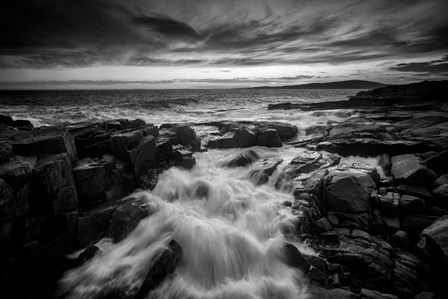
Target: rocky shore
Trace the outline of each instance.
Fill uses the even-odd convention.
[[[382,88],[368,92],[361,92],[350,101],[302,105],[288,103],[269,105],[268,109],[296,109],[326,113],[334,109],[348,109],[346,121],[310,127],[304,132],[289,124],[274,122],[219,122],[182,125],[166,124],[158,127],[137,119],[73,124],[64,126],[33,128],[30,122],[0,116],[0,275],[2,293],[28,298],[51,298],[54,294],[56,283],[64,271],[80,265],[95,255],[98,249],[94,244],[105,236],[116,242],[123,240],[144,217],[151,217],[151,207],[137,197],[127,196],[139,189],[153,189],[160,173],[174,165],[188,169],[195,165],[194,153],[209,148],[252,148],[234,157],[227,166],[234,167],[256,164],[252,175],[256,184],[265,184],[282,163],[282,156],[261,160],[254,146],[276,147],[289,146],[304,148],[279,174],[275,186],[293,192],[295,201],[284,203],[282,208],[292,210],[297,217],[295,231],[284,232],[315,249],[319,256],[302,255],[294,246],[285,245],[287,263],[302,270],[308,277],[310,293],[316,298],[447,298],[448,289],[445,283],[448,274],[448,105],[447,82],[425,82],[415,85]],[[127,298],[143,298],[181,263],[182,247],[173,239],[166,250],[151,269],[135,294],[126,294]],[[382,170],[363,165],[346,163],[343,158],[351,155],[377,158]],[[193,128],[215,127],[218,133],[200,139]],[[103,298],[124,298],[122,294],[106,294]],[[83,249],[75,258],[66,258],[68,254]]]

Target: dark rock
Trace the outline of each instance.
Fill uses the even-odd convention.
[[[233,139],[234,147],[241,148],[245,148],[255,146],[257,141],[257,135],[248,129],[246,128],[242,128],[237,130],[232,138]]]
[[[434,196],[436,199],[436,205],[443,208],[448,208],[448,184],[443,184],[438,187],[432,192]]]
[[[409,234],[405,231],[399,230],[390,238],[390,242],[396,246],[401,248],[405,250],[409,250],[411,247],[411,242]]]
[[[35,157],[27,157],[15,156],[7,162],[0,165],[0,177],[4,180],[9,184],[13,186],[25,183],[32,176],[35,169],[37,158]]]
[[[38,154],[38,158],[53,154],[58,154],[65,153],[69,159],[71,165],[74,166],[77,161],[77,154],[75,145],[73,135],[66,131],[66,130],[55,127],[49,127],[40,129],[40,128],[33,132],[34,136],[33,145],[33,152]]]
[[[168,245],[166,249],[162,252],[161,256],[157,259],[147,274],[145,279],[140,289],[134,299],[140,299],[147,298],[148,293],[157,286],[171,274],[174,272],[181,262],[182,256],[182,248],[175,240],[171,240]]]
[[[428,205],[434,202],[434,199],[431,192],[427,189],[423,187],[419,186],[401,185],[397,187],[397,189],[401,195],[409,195],[421,198],[425,200],[425,201]]]
[[[438,217],[437,216],[427,215],[407,215],[401,223],[401,228],[411,234],[416,235],[418,234],[424,229],[431,225],[434,221],[438,219]]]
[[[382,154],[380,157],[378,164],[380,165],[385,176],[390,176],[391,174],[391,159],[389,155],[387,154]]]
[[[280,137],[277,130],[273,129],[267,129],[259,133],[259,135],[257,141],[257,145],[261,146],[272,147],[282,147],[282,143],[280,139]]]
[[[441,217],[445,215],[448,215],[448,210],[442,209],[438,207],[431,207],[431,208],[427,210],[428,215],[432,215]]]
[[[229,167],[243,167],[248,165],[251,164],[259,159],[259,157],[256,152],[252,150],[248,150],[240,154],[227,163],[228,168]]]
[[[105,121],[105,126],[106,130],[113,130],[113,131],[117,130],[121,130],[122,128],[121,123],[118,121],[107,121],[106,123]]]
[[[400,199],[400,207],[406,214],[418,213],[424,210],[425,208],[425,202],[423,199],[413,196],[407,195],[403,195]]]
[[[207,147],[210,148],[217,148],[221,149],[232,148],[234,147],[234,142],[232,137],[223,137],[225,138],[221,138],[210,140],[209,141]]]
[[[291,109],[292,105],[293,106],[291,102],[283,102],[285,103],[269,104],[268,105],[268,110],[279,110],[277,109],[287,110]]]
[[[249,175],[252,181],[257,185],[266,184],[269,179],[269,178],[274,172],[277,168],[277,167],[282,161],[282,159],[265,159],[260,161],[260,160],[256,162],[256,165]]]
[[[157,163],[170,160],[172,157],[172,153],[173,147],[172,149],[172,144],[169,138],[158,136],[156,139],[156,159]]]
[[[429,289],[425,281],[427,276],[423,262],[416,256],[408,252],[398,249],[396,251],[396,255],[394,273],[394,279],[393,284],[395,289],[395,293],[401,298],[413,297],[411,295],[417,294],[423,291]]]
[[[398,193],[389,192],[385,194],[387,195],[380,195],[378,196],[379,202],[379,207],[382,213],[386,215],[390,215],[395,216],[393,215],[398,215],[398,211],[400,196]]]
[[[0,142],[0,164],[3,163],[7,162],[11,158],[13,153],[11,145],[5,142]]]
[[[28,202],[26,197],[24,198],[19,196],[15,197],[13,189],[2,179],[0,177],[0,218],[3,221],[8,220],[15,219],[26,214],[28,210]]]
[[[23,129],[27,128],[28,129],[32,129],[34,127],[31,122],[32,121],[26,120],[16,120],[13,122],[13,126],[18,128]]]
[[[45,209],[46,204],[50,205],[52,210],[56,215],[76,211],[78,208],[78,197],[72,172],[72,168],[67,154],[63,154],[51,155],[38,160],[36,171],[36,176],[41,190],[42,190],[44,197],[50,202],[34,202],[37,210]]]
[[[85,206],[90,206],[97,201],[101,201],[105,200],[104,193],[106,186],[106,168],[105,164],[99,161],[95,161],[89,158],[85,158],[80,160],[79,159],[77,166],[73,170],[74,177],[76,182],[77,188],[79,195],[81,204]]]
[[[434,185],[438,187],[439,186],[444,184],[448,184],[448,174],[444,174],[440,176],[434,183]]]
[[[147,203],[143,200],[136,200],[123,204],[116,208],[111,219],[109,227],[106,233],[106,235],[112,238],[115,243],[119,242],[125,238],[133,231],[140,221],[149,215]]]
[[[435,299],[438,297],[433,293],[429,292],[425,291],[426,292],[422,292],[415,296],[414,299]]]
[[[173,154],[173,159],[175,160],[176,164],[186,169],[191,169],[196,163],[196,161],[194,157],[192,152],[185,150],[175,150]]]
[[[195,131],[190,127],[188,126],[178,126],[174,128],[177,135],[178,142],[182,145],[186,146],[187,145],[191,145],[197,138]]]
[[[435,172],[436,174],[440,175],[448,172],[448,159],[445,159],[442,154],[437,154],[426,159],[425,162],[428,168],[429,168]]]
[[[112,135],[110,140],[112,152],[118,157],[128,162],[129,158],[127,150],[136,147],[141,141],[146,134],[145,129],[138,129],[140,130],[135,130],[127,132],[117,132]]]
[[[7,125],[11,125],[13,124],[13,120],[12,117],[4,115],[0,115],[0,123],[3,124]]]
[[[401,182],[406,184],[420,186],[424,186],[431,185],[435,181],[436,177],[435,173],[432,170],[428,169],[422,159],[415,155],[411,154],[401,155],[392,157],[392,174],[394,178],[397,182]]]
[[[82,265],[93,258],[99,251],[100,249],[96,246],[90,246],[80,253],[76,261],[75,262],[75,266],[78,267]]]
[[[369,231],[370,229],[370,220],[369,213],[365,212],[366,213],[352,213],[334,212],[335,216],[338,218],[339,226],[344,228],[353,229],[357,229],[365,231]]]
[[[127,150],[128,159],[132,164],[134,168],[134,172],[136,177],[138,177],[143,174],[151,167],[155,165],[156,159],[156,147],[155,136],[149,135],[143,138],[136,146]]]
[[[285,243],[284,246],[285,261],[289,266],[297,268],[301,270],[302,272],[306,273],[310,270],[310,265],[297,248],[297,247],[290,243]]]
[[[443,260],[448,261],[448,216],[443,216],[435,221],[428,227],[423,230],[422,235],[425,238],[430,242],[426,244],[428,250],[437,256],[443,257]],[[444,256],[439,256],[442,254]]]
[[[376,185],[371,176],[367,171],[352,169],[345,170],[337,170],[330,172],[326,179],[325,196],[326,203],[329,209],[334,211],[345,212],[358,213],[367,211],[371,205],[370,198],[370,194],[371,190],[376,189]]]
[[[261,132],[268,129],[275,129],[278,133],[279,136],[282,141],[293,138],[297,135],[298,131],[297,127],[293,125],[285,123],[279,122],[261,122],[257,123],[254,123],[255,126],[259,127],[260,132]]]
[[[315,220],[315,224],[319,232],[326,232],[332,230],[332,225],[327,218],[323,217],[316,221]]]
[[[338,288],[330,289],[326,289],[318,287],[315,287],[310,290],[312,298],[321,299],[336,299],[334,298],[343,299],[352,299],[359,298],[359,296],[350,291],[346,289]]]

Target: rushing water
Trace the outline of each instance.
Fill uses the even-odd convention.
[[[294,234],[297,216],[293,215],[292,210],[281,205],[285,201],[293,201],[293,195],[274,189],[274,180],[263,186],[256,186],[249,175],[254,166],[229,168],[224,165],[241,150],[224,151],[214,150],[196,154],[197,164],[190,172],[174,167],[162,174],[156,187],[152,192],[143,191],[135,195],[146,199],[153,214],[140,222],[134,232],[117,245],[103,240],[99,245],[104,252],[87,264],[66,274],[61,283],[62,289],[70,292],[72,298],[94,298],[109,289],[118,287],[130,292],[144,277],[146,272],[169,240],[174,239],[181,245],[183,252],[181,263],[175,272],[172,280],[168,280],[152,293],[153,298],[307,298],[307,289],[300,270],[290,267],[285,261],[283,244],[287,241],[299,247],[302,252],[313,253],[294,239]],[[278,155],[280,150],[253,148],[264,158]],[[286,162],[300,150],[291,148],[282,151]]]

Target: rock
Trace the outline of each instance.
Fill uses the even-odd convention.
[[[296,136],[298,132],[298,128],[295,126],[290,124],[279,122],[257,122],[259,123],[254,123],[255,126],[259,127],[260,132],[261,132],[268,129],[273,129],[277,131],[279,136],[282,141],[289,139],[290,139]]]
[[[28,201],[26,197],[25,198],[17,196],[18,197],[14,196],[14,192],[12,188],[4,180],[0,178],[0,218],[2,221],[15,219],[26,214],[28,211]]]
[[[248,129],[246,128],[242,128],[237,130],[232,138],[233,139],[234,147],[241,148],[245,148],[255,146],[257,141],[257,135]]]
[[[440,176],[434,183],[435,186],[437,187],[444,184],[448,184],[448,174],[444,174]]]
[[[274,129],[267,129],[259,133],[259,135],[257,141],[257,145],[261,146],[272,147],[282,147],[282,143],[279,136],[278,131]]]
[[[171,274],[174,272],[181,262],[182,258],[182,248],[175,240],[171,240],[166,248],[152,266],[148,272],[143,283],[134,299],[140,299],[147,298],[148,293],[157,286]]]
[[[424,210],[425,208],[425,202],[423,199],[413,196],[407,195],[403,195],[400,199],[400,203],[399,203],[401,210],[408,214],[417,213],[418,213]]]
[[[277,166],[284,160],[280,159],[266,159],[257,161],[256,165],[249,175],[252,181],[253,182],[257,185],[259,185],[264,184],[268,182],[269,178],[274,172],[277,168]]]
[[[12,156],[13,151],[12,150],[12,146],[9,144],[5,142],[0,142],[0,164],[9,161],[9,160]]]
[[[325,199],[328,209],[341,212],[360,213],[367,211],[371,207],[370,196],[371,190],[376,189],[376,185],[369,173],[365,171],[353,169],[346,170],[334,170],[326,177]]]
[[[429,292],[425,291],[426,292],[422,292],[415,296],[414,299],[435,299],[438,297],[433,293]]]
[[[292,105],[293,106],[291,102],[283,102],[285,103],[269,104],[268,105],[268,110],[279,110],[277,109],[287,110],[291,109]]]
[[[398,215],[398,211],[400,196],[398,193],[388,192],[387,191],[386,195],[378,195],[379,205],[379,207],[382,213],[386,215],[391,215],[393,216]]]
[[[316,225],[316,226],[319,232],[326,232],[332,230],[332,225],[327,218],[323,217],[313,223]]]
[[[334,215],[337,217],[339,224],[340,227],[351,229],[356,229],[365,231],[369,231],[370,229],[370,220],[369,213],[366,212],[362,213],[352,213],[334,212]]]
[[[422,261],[416,256],[410,253],[400,249],[396,249],[396,255],[394,273],[393,285],[395,289],[395,293],[401,298],[406,298],[410,297],[414,294],[417,294],[427,289],[428,287],[425,281],[427,276],[425,271],[425,267]]]
[[[127,150],[128,159],[132,164],[134,168],[134,173],[136,177],[138,177],[145,173],[149,168],[155,165],[156,159],[156,147],[155,136],[149,135],[143,138],[136,146]]]
[[[45,207],[47,204],[51,205],[53,213],[57,215],[71,212],[78,210],[78,198],[69,158],[67,154],[63,153],[64,154],[51,155],[41,159],[39,159],[36,168],[36,175],[40,190],[44,193],[44,198],[39,199],[40,203],[35,202],[36,209],[42,212],[45,212]],[[45,197],[49,202],[42,201]]]
[[[443,216],[435,221],[429,226],[422,231],[422,236],[427,240],[426,247],[433,255],[441,258],[440,262],[448,261],[448,216]]]
[[[428,205],[434,202],[434,199],[431,192],[427,189],[423,187],[419,186],[401,185],[397,187],[397,189],[401,195],[409,195],[421,198],[425,200],[425,201]]]
[[[362,288],[364,289],[361,289],[360,295],[362,299],[397,299],[399,298],[395,296],[390,294],[383,294],[377,291],[369,290]]]
[[[21,185],[27,181],[32,176],[35,169],[37,159],[35,156],[27,157],[15,156],[7,162],[0,165],[0,177],[4,180],[9,184],[13,186],[17,185]]]
[[[448,173],[448,160],[443,157],[447,155],[443,153],[441,154],[437,154],[430,157],[425,160],[427,167],[434,171],[436,174],[440,175],[446,173]]]
[[[411,247],[411,242],[409,234],[405,231],[401,230],[399,230],[390,238],[390,242],[396,246],[401,248],[405,250],[409,250]]]
[[[314,288],[310,290],[312,298],[321,299],[336,299],[334,298],[343,299],[352,299],[359,298],[359,296],[355,294],[348,290],[340,288],[328,289],[326,289],[318,287],[314,287]]]
[[[156,159],[157,163],[170,160],[172,157],[172,144],[169,138],[159,136],[157,137],[156,138]]]
[[[391,174],[391,159],[389,155],[387,154],[382,154],[380,157],[378,164],[380,165],[385,176],[390,176]]]
[[[233,148],[234,146],[233,138],[231,137],[223,137],[225,138],[221,138],[210,140],[209,141],[207,147],[210,148],[218,148],[220,149]]]
[[[77,161],[77,154],[73,136],[68,132],[66,130],[55,127],[46,128],[45,127],[41,129],[40,128],[34,133],[33,152],[37,153],[38,158],[53,154],[58,154],[65,153],[69,159],[71,165],[74,166]]]
[[[436,207],[432,207],[426,211],[430,215],[438,216],[440,217],[446,215],[448,215],[448,210],[443,209]]]
[[[173,158],[176,162],[176,165],[178,165],[186,169],[191,169],[196,163],[196,161],[194,157],[192,152],[184,150],[175,150],[173,154]]]
[[[248,165],[251,164],[259,159],[259,157],[256,152],[252,150],[248,150],[240,154],[227,163],[228,168],[229,167],[243,167]]]
[[[108,121],[104,123],[106,130],[114,130],[112,131],[121,130],[122,128],[121,123],[118,121]]]
[[[106,233],[107,236],[112,238],[115,243],[119,242],[125,238],[133,231],[140,221],[149,215],[147,203],[143,200],[136,200],[123,204],[116,208],[111,219],[109,228]]]
[[[184,146],[193,144],[197,138],[196,135],[195,131],[190,127],[188,126],[179,126],[175,127],[175,130],[177,137],[179,143]]]
[[[436,177],[435,173],[432,170],[428,169],[422,159],[417,156],[413,154],[406,154],[392,157],[392,175],[396,181],[411,185],[422,186],[426,186],[431,185],[435,181]]]
[[[135,147],[139,145],[144,136],[146,136],[146,132],[143,128],[138,130],[135,130],[127,132],[117,132],[112,135],[110,141],[112,153],[113,153],[118,157],[126,161],[129,161],[129,156],[127,150]]]
[[[436,220],[439,218],[437,216],[427,215],[407,215],[401,223],[401,228],[411,234],[416,235],[429,226]]]
[[[77,187],[80,199],[80,203],[85,206],[92,206],[95,202],[102,201],[106,200],[104,193],[106,186],[106,166],[102,163],[98,161],[94,161],[88,157],[83,159],[79,160],[77,166],[73,170],[73,172]]]
[[[289,266],[297,268],[301,270],[302,272],[306,273],[310,270],[310,265],[306,260],[301,253],[297,248],[297,247],[290,243],[285,243],[284,246],[285,261]]]
[[[433,190],[433,194],[436,199],[436,205],[443,208],[447,209],[448,207],[448,184],[443,184]]]

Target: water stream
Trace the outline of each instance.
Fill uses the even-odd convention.
[[[156,187],[152,192],[142,191],[133,196],[145,198],[153,215],[144,219],[129,236],[118,244],[114,244],[109,240],[103,240],[98,243],[103,252],[86,264],[67,273],[60,282],[61,288],[70,294],[69,298],[97,298],[109,289],[117,288],[132,293],[139,287],[149,269],[171,239],[176,240],[182,248],[183,253],[180,264],[172,276],[149,295],[154,298],[307,298],[307,287],[301,271],[287,265],[284,254],[284,242],[292,243],[302,251],[312,254],[311,250],[294,239],[297,216],[293,215],[292,210],[283,206],[283,202],[293,200],[293,195],[275,189],[273,180],[259,187],[251,180],[250,171],[256,166],[229,168],[224,165],[241,150],[214,150],[196,154],[197,164],[191,171],[172,168],[162,174]],[[299,149],[287,148],[278,150],[254,148],[262,158],[277,156],[280,150],[286,164]]]

